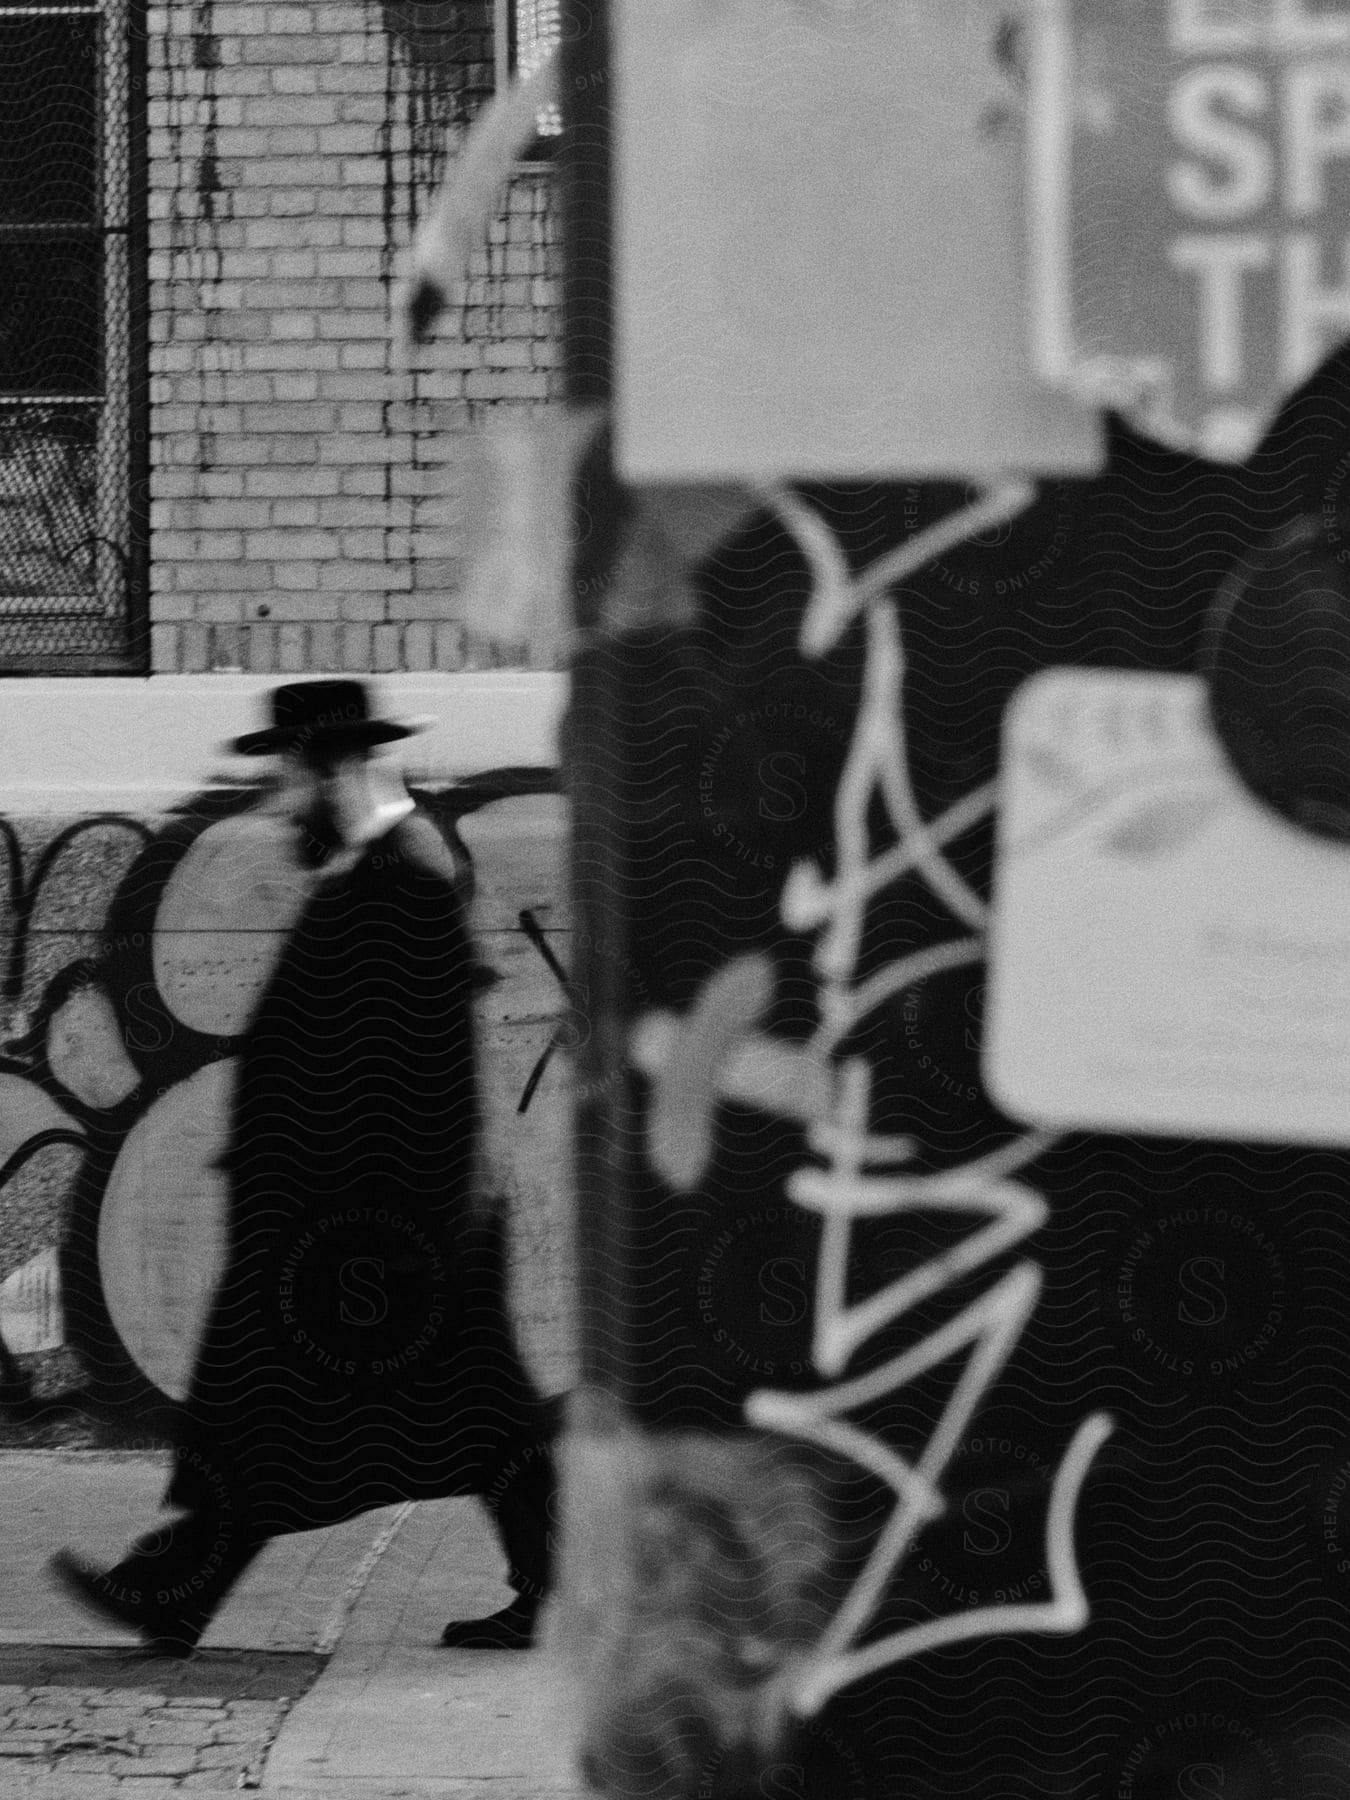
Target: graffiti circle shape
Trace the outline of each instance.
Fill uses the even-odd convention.
[[[310,891],[312,880],[296,858],[294,836],[280,816],[252,811],[212,825],[195,840],[169,877],[155,917],[153,955],[156,987],[173,1016],[192,1029],[216,1037],[232,1037],[244,1029]]]
[[[98,1256],[109,1317],[128,1353],[156,1387],[177,1401],[186,1396],[202,1328],[226,1261],[227,1183],[216,1165],[224,1149],[234,1062],[213,1062],[157,1099],[127,1135],[110,1175],[98,1221]]]
[[[93,984],[75,989],[54,1013],[48,1025],[47,1054],[48,1068],[66,1090],[91,1107],[101,1108],[119,1105],[139,1087],[141,1076],[127,1052],[113,1004],[102,989]]]

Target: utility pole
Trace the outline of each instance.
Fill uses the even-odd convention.
[[[606,418],[576,483],[573,586],[578,650],[566,738],[582,1037],[577,1122],[582,1387],[569,1432],[566,1571],[583,1773],[606,1796],[1050,1797],[1350,1793],[1350,1588],[1350,1329],[1346,1328],[1345,900],[1350,899],[1350,680],[1343,550],[1350,451],[1350,319],[1338,260],[1350,228],[1350,6],[1067,0],[802,6],[798,0],[613,0],[564,10],[567,400]]]

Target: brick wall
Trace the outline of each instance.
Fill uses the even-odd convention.
[[[456,497],[465,490],[473,427],[491,406],[540,407],[557,390],[557,243],[548,169],[522,170],[439,340],[408,366],[390,327],[398,255],[442,170],[444,155],[491,86],[491,5],[413,6],[407,0],[179,1],[150,11],[152,665],[155,671],[447,670],[465,666],[461,613],[468,546]]]

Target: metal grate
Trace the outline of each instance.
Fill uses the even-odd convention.
[[[514,7],[514,65],[524,77],[533,74],[549,51],[559,43],[561,32],[561,0],[511,0]],[[561,132],[561,116],[557,105],[542,110],[538,116],[540,138],[556,137]]]
[[[412,69],[419,103],[414,112],[414,159],[419,171],[418,181],[434,188],[443,177],[445,156],[482,106],[517,72],[532,74],[549,48],[560,41],[562,29],[561,0],[384,0],[383,17],[400,57]],[[540,110],[535,154],[551,158],[562,119],[556,106]]]
[[[90,0],[74,4],[0,5],[0,673],[129,669],[137,665],[136,572],[139,566],[133,431],[135,300],[132,257],[134,135],[139,121],[133,94],[132,0]]]

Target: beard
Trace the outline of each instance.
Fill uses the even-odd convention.
[[[343,836],[335,809],[327,797],[319,797],[295,817],[299,859],[304,868],[319,869],[343,843]]]

